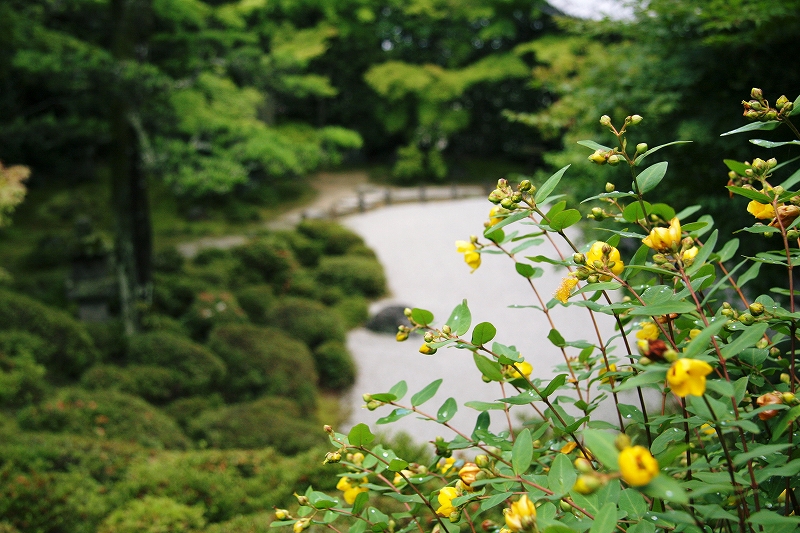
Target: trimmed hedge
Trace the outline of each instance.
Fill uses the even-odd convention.
[[[230,401],[237,401],[254,399],[264,395],[282,396],[292,399],[304,408],[309,409],[315,407],[317,375],[312,355],[304,344],[289,337],[279,330],[246,324],[232,324],[221,326],[212,331],[207,345],[227,364],[228,372],[219,391]]]
[[[222,324],[247,322],[247,315],[239,305],[236,299],[229,291],[205,291],[200,293],[191,308],[182,318],[183,323],[188,329],[192,338],[203,342],[207,337],[209,332],[216,326]]]
[[[221,523],[211,525],[205,529],[205,533],[260,533],[270,531],[270,525],[275,519],[274,511],[270,511],[251,515],[239,516],[231,520]],[[3,533],[1,529],[0,533]]]
[[[301,222],[297,227],[297,231],[314,241],[320,243],[323,248],[324,253],[328,255],[341,255],[347,253],[351,248],[364,245],[363,239],[357,234],[345,227],[329,221],[308,219]]]
[[[129,352],[129,362],[144,365],[165,367],[173,372],[177,379],[181,394],[188,395],[198,394],[212,390],[220,383],[226,372],[225,363],[213,353],[201,345],[181,336],[165,331],[156,331],[135,336],[130,339]]]
[[[347,255],[336,257],[326,257],[321,260],[317,272],[319,284],[338,286],[347,294],[359,294],[372,298],[382,296],[386,291],[386,277],[382,266],[376,259],[357,255]]]
[[[162,408],[165,412],[177,422],[182,428],[186,429],[190,421],[198,417],[202,412],[220,407],[225,404],[222,398],[219,394],[215,393],[210,395],[196,396],[178,399]]]
[[[241,307],[245,312],[252,323],[263,325],[267,324],[270,314],[275,304],[276,299],[272,287],[266,284],[259,284],[245,287],[237,291],[235,295]]]
[[[124,368],[111,365],[96,365],[83,374],[81,381],[82,386],[89,390],[116,390],[139,396],[154,404],[160,404],[180,396],[182,392],[181,379],[180,374],[168,368],[146,365],[132,365]]]
[[[355,383],[356,373],[356,365],[350,353],[344,343],[335,340],[326,342],[317,347],[313,353],[316,365],[320,378],[320,386],[327,389],[340,390],[346,389]]]
[[[39,336],[47,340],[46,348],[34,354],[40,364],[44,364],[51,376],[56,377],[65,376],[75,378],[98,359],[98,352],[92,339],[83,325],[65,312],[49,307],[29,297],[9,291],[0,289],[0,330],[22,330]]]
[[[351,329],[364,325],[369,320],[369,303],[367,299],[362,296],[355,295],[343,298],[336,302],[333,308],[341,317],[346,328]]]
[[[297,266],[291,250],[289,246],[272,237],[268,236],[255,239],[244,245],[232,249],[233,255],[240,261],[241,265],[238,275],[243,283],[254,283],[265,282],[275,287],[281,287],[289,278],[291,273]]]
[[[274,308],[272,323],[277,326],[293,339],[301,340],[312,349],[329,340],[345,341],[345,327],[338,313],[314,300],[296,297],[289,297],[281,300]]]
[[[204,413],[189,424],[189,432],[193,437],[203,439],[213,447],[223,449],[237,448],[246,449],[255,449],[271,446],[284,454],[291,455],[315,446],[324,446],[327,440],[318,423],[309,421],[304,412],[296,403],[284,398],[266,397],[256,401],[229,406]]]
[[[36,355],[43,352],[47,344],[41,337],[22,331],[12,331],[0,331],[0,404],[10,406],[19,406],[41,400],[44,396],[47,386],[45,379],[46,368],[36,362]]]
[[[140,500],[132,500],[114,511],[105,519],[97,530],[97,533],[199,533],[204,527],[206,522],[203,516],[203,506],[189,506],[177,502],[169,498],[146,496]]]
[[[153,406],[142,399],[132,395],[112,390],[100,391],[91,391],[75,388],[64,388],[59,390],[55,398],[39,405],[26,408],[19,412],[17,419],[22,429],[40,431],[62,432],[87,436],[92,435],[132,442],[155,448],[187,448],[188,441],[182,431],[173,420]]]

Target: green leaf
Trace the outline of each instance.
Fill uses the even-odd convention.
[[[567,165],[558,171],[545,181],[536,191],[534,197],[535,203],[540,204],[547,200],[547,199],[556,187],[570,165]]]
[[[718,230],[714,230],[705,242],[694,259],[694,261],[691,267],[687,268],[687,272],[690,276],[697,272],[701,268],[708,259],[712,253],[716,244],[719,235]]]
[[[612,148],[602,145],[592,140],[582,140],[577,142],[577,144],[591,149],[595,151],[597,150],[610,151],[612,150]]]
[[[723,163],[731,170],[742,176],[746,174],[747,169],[751,168],[751,166],[741,162],[735,160],[729,159],[724,159]]]
[[[635,163],[638,167],[644,159],[648,156],[657,151],[665,147],[675,145],[691,143],[693,141],[674,141],[669,143],[663,144],[650,149],[645,152],[637,157],[636,156]]]
[[[739,245],[739,238],[735,238],[725,243],[725,244],[719,252],[717,252],[720,262],[726,262],[732,259],[738,249]]]
[[[617,505],[613,502],[608,502],[603,505],[600,511],[595,517],[593,524],[588,533],[610,533],[615,529],[617,521],[617,513],[616,515]]]
[[[720,134],[720,136],[725,136],[749,131],[760,130],[772,130],[776,128],[780,125],[780,122],[776,120],[777,121],[757,122],[750,123],[730,131]]]
[[[517,436],[512,449],[512,468],[515,474],[519,476],[527,471],[533,457],[533,449],[531,436],[529,428],[524,428]]]
[[[792,423],[800,414],[800,405],[790,408],[776,425],[774,428],[772,436],[772,442],[776,442],[783,433],[790,427]]]
[[[689,502],[688,495],[678,481],[665,475],[657,475],[653,480],[643,488],[643,492],[655,498],[659,498],[667,501],[683,505]]]
[[[460,304],[455,307],[446,323],[446,325],[450,326],[452,333],[459,337],[463,335],[468,331],[471,324],[471,314],[467,304],[467,300],[466,299]]]
[[[720,332],[727,322],[727,317],[717,317],[693,339],[690,342],[684,350],[683,357],[689,358],[693,358],[707,350],[712,338]]]
[[[494,237],[490,237],[489,235],[496,231],[501,235],[502,235],[501,229],[508,225],[527,217],[532,213],[532,210],[523,210],[514,213],[504,218],[499,222],[487,228],[484,232],[484,236],[496,242],[497,242]]]
[[[437,379],[429,384],[423,389],[412,396],[411,401],[412,406],[416,407],[423,404],[432,398],[436,393],[443,380],[441,379]]]
[[[475,326],[474,330],[473,330],[471,342],[477,346],[481,346],[492,340],[495,336],[497,331],[493,324],[486,322],[482,322]]]
[[[639,187],[639,193],[644,194],[652,190],[661,182],[667,172],[668,162],[660,162],[645,169],[636,177],[636,181]]]
[[[773,148],[782,146],[787,145],[800,145],[800,141],[796,140],[780,142],[776,142],[759,139],[750,139],[749,142],[755,145],[766,148]]]
[[[551,329],[547,337],[554,345],[558,347],[562,347],[566,346],[566,342],[562,335],[555,329]]]
[[[353,515],[358,516],[362,512],[369,500],[369,492],[359,492],[355,499],[353,503],[352,511],[351,511]]]
[[[542,398],[547,398],[567,381],[567,374],[559,374],[552,380],[544,390],[540,390],[539,392]]]
[[[729,185],[725,187],[733,193],[747,198],[753,200],[755,200],[763,204],[771,203],[771,198],[765,194],[752,189],[745,188]]]
[[[800,516],[784,516],[780,515],[774,511],[762,510],[750,515],[748,522],[758,525],[768,526],[772,525],[773,526],[791,524],[795,525],[800,524]]]
[[[373,399],[382,402],[391,402],[396,400],[397,398],[394,394],[388,393],[376,393],[378,394],[373,394],[371,395]]]
[[[408,467],[409,463],[401,459],[396,458],[391,460],[387,468],[393,472],[399,472],[404,469]]]
[[[473,353],[473,358],[477,367],[484,377],[492,381],[503,381],[503,376],[500,364],[478,353]]]
[[[782,444],[762,445],[758,445],[750,448],[747,453],[738,453],[733,459],[733,464],[738,467],[746,463],[751,459],[761,456],[769,457],[774,460],[775,455],[791,447],[792,443],[780,443]]]
[[[679,300],[675,300],[652,305],[640,306],[631,308],[628,314],[632,316],[659,316],[674,313],[680,314],[692,312],[696,310],[696,306],[690,302]]]
[[[450,397],[444,403],[440,408],[437,413],[437,421],[440,423],[445,423],[452,419],[456,413],[458,409],[457,403],[454,398]]]
[[[619,509],[627,512],[628,518],[642,519],[648,511],[648,506],[646,501],[639,491],[631,488],[628,488],[621,491],[619,499]]]
[[[514,255],[523,251],[530,247],[537,246],[543,243],[543,239],[537,238],[531,238],[531,236],[526,236],[526,240],[511,250],[509,254]]]
[[[357,520],[349,527],[348,533],[364,533],[366,530],[367,523],[362,520]],[[368,497],[368,492],[363,492],[358,494],[359,496],[364,495]]]
[[[721,352],[723,358],[727,359],[742,352],[746,348],[753,347],[762,337],[768,328],[768,324],[762,322],[746,327],[742,333],[734,340],[730,343],[722,347]]]
[[[481,502],[480,510],[482,512],[495,507],[501,504],[514,495],[514,492],[502,492],[504,493],[495,494],[487,498]]]
[[[549,470],[547,479],[549,489],[553,491],[555,496],[560,496],[569,492],[575,483],[577,476],[574,466],[566,454],[558,453],[554,458]]]
[[[575,209],[568,209],[557,213],[549,222],[549,226],[555,231],[560,231],[580,221],[582,217],[581,213]]]
[[[434,315],[429,311],[417,308],[413,308],[411,316],[412,320],[418,324],[423,326],[427,326],[432,323],[434,319]]]
[[[498,402],[469,401],[464,403],[465,406],[483,412],[489,410],[504,410],[506,406],[502,403]]]
[[[589,429],[584,429],[583,435],[586,446],[594,457],[610,470],[615,471],[619,470],[618,461],[619,452],[616,447],[614,435],[604,431]]]
[[[375,439],[375,435],[372,434],[368,426],[363,423],[359,423],[351,429],[348,435],[348,441],[353,446],[359,447],[368,445]]]
[[[631,222],[636,222],[636,221],[644,218],[644,215],[642,211],[640,202],[632,202],[627,205],[623,211],[623,217],[626,221]],[[649,214],[651,210],[652,206],[649,202],[643,202],[646,211]]]
[[[407,392],[407,385],[405,381],[401,380],[390,389],[389,393],[395,395],[398,400],[403,398]]]
[[[544,529],[542,533],[578,533],[578,531],[563,524],[558,523],[554,523],[549,525]]]
[[[531,278],[536,277],[537,271],[544,272],[539,268],[535,268],[530,265],[526,263],[516,262],[515,267],[517,273],[526,278]]]

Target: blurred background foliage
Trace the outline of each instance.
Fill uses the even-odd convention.
[[[781,163],[800,155],[790,144],[769,151],[720,134],[743,124],[740,104],[754,86],[763,87],[769,100],[800,94],[800,72],[791,65],[800,48],[800,0],[665,0],[635,1],[620,19],[577,20],[538,0],[6,0],[0,2],[0,208],[4,224],[29,187],[10,224],[0,232],[0,532],[169,531],[249,532],[263,529],[270,506],[288,506],[298,486],[334,489],[313,447],[324,442],[319,426],[342,418],[333,399],[354,382],[356,369],[345,343],[346,330],[365,323],[369,302],[387,291],[383,268],[358,236],[340,226],[310,219],[294,230],[266,231],[262,222],[306,199],[315,170],[356,167],[395,184],[470,181],[491,183],[500,177],[545,176],[571,162],[570,192],[576,200],[602,192],[609,175],[585,162],[590,152],[575,141],[604,137],[597,118],[608,113],[617,124],[633,112],[645,117],[632,133],[653,146],[681,138],[694,142],[657,153],[669,160],[667,201],[679,209],[700,202],[723,232],[733,231],[725,211],[745,205],[727,196],[725,158],[777,157]],[[101,269],[128,264],[132,291],[110,292],[111,321],[76,321],[76,304],[64,288],[79,263]],[[189,238],[247,232],[248,241],[227,249],[207,248],[188,258],[174,247]],[[618,173],[616,187],[627,190],[631,176]]]

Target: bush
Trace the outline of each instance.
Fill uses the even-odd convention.
[[[36,354],[41,352],[45,347],[45,341],[39,337],[23,331],[2,331],[0,335],[0,404],[13,406],[17,406],[38,401],[43,397],[46,389],[46,383],[44,378],[46,371],[45,367],[36,363]]]
[[[33,248],[24,259],[24,266],[36,269],[47,269],[56,267],[69,265],[70,261],[70,254],[66,252],[73,248],[75,239],[70,235],[52,233],[48,233],[41,237]]]
[[[154,277],[153,292],[153,311],[163,313],[176,318],[186,313],[192,305],[197,295],[208,288],[208,284],[196,279],[191,278],[184,275],[168,274],[160,274],[156,273]]]
[[[273,290],[269,285],[263,284],[244,287],[237,291],[235,295],[241,307],[247,315],[250,321],[256,324],[264,325],[267,323],[273,307],[275,303],[275,298]]]
[[[168,332],[156,331],[135,336],[130,339],[129,360],[133,363],[163,367],[172,371],[178,380],[178,384],[182,393],[188,395],[203,393],[211,390],[220,382],[226,372],[226,366],[222,360],[204,347],[186,338]]]
[[[146,446],[161,448],[186,448],[188,441],[174,421],[156,408],[138,397],[112,390],[102,391],[90,391],[74,388],[64,388],[59,391],[55,398],[45,403],[23,409],[18,415],[18,422],[23,429],[63,432],[86,436],[93,435],[139,443]]]
[[[189,424],[189,433],[194,437],[203,439],[215,448],[226,449],[233,448],[254,449],[272,446],[281,453],[291,455],[318,445],[324,445],[327,440],[319,428],[319,424],[309,421],[307,414],[297,403],[285,398],[266,397],[256,401],[226,407],[204,413]]]
[[[347,228],[329,221],[308,219],[303,221],[298,225],[297,230],[302,234],[322,245],[324,253],[328,255],[341,255],[347,253],[352,247],[363,245],[364,241],[361,237]]]
[[[276,238],[286,242],[293,252],[295,257],[301,265],[308,268],[312,268],[316,266],[323,253],[323,243],[311,239],[305,235],[297,231],[287,231],[283,232],[279,232],[275,234]]]
[[[163,410],[179,424],[182,428],[186,429],[190,421],[198,417],[202,412],[220,407],[225,404],[222,398],[219,394],[210,394],[212,395],[196,396],[178,399],[163,408]]]
[[[210,525],[205,531],[205,533],[259,533],[269,531],[271,523],[275,520],[274,512],[263,512],[256,514],[243,516],[239,516],[231,520],[222,523]],[[1,528],[0,533],[4,533]]]
[[[3,481],[0,485],[0,515],[12,526],[25,533],[94,533],[98,523],[109,510],[107,501],[104,496],[104,487],[94,480],[76,472],[55,473],[47,472],[11,473],[7,465],[0,469],[0,477]]]
[[[31,298],[12,292],[0,289],[0,327],[4,330],[14,329],[23,330],[47,339],[47,349],[36,352],[37,362],[44,364],[51,376],[60,376],[77,377],[98,358],[98,352],[85,327],[66,313],[49,307]]]
[[[84,326],[88,332],[98,350],[100,361],[122,361],[127,351],[128,340],[125,334],[123,321],[116,319],[103,322],[85,322]]]
[[[143,332],[152,332],[156,331],[167,332],[183,337],[189,336],[189,331],[181,321],[168,315],[157,313],[147,313],[140,317],[141,328]],[[127,345],[127,338],[125,342]]]
[[[338,313],[347,329],[358,327],[366,323],[369,318],[369,303],[364,297],[356,295],[344,298],[340,300],[334,305],[333,309]]]
[[[344,342],[345,338],[345,329],[341,319],[336,312],[316,301],[303,298],[292,297],[283,299],[274,307],[272,323],[278,326],[290,337],[303,341],[312,349],[329,340],[338,340]]]
[[[290,278],[286,283],[284,292],[288,294],[316,299],[320,291],[319,285],[317,283],[316,276],[310,271],[303,269],[292,271]]]
[[[344,343],[335,340],[326,342],[317,347],[313,353],[320,380],[320,385],[326,389],[341,390],[351,386],[355,383],[356,371],[356,365],[350,353]]]
[[[295,262],[291,249],[285,244],[269,236],[255,239],[245,245],[232,249],[233,255],[242,263],[238,275],[244,283],[251,283],[266,282],[275,287],[280,287],[289,279],[291,272],[295,267]]]
[[[231,251],[227,249],[211,247],[212,248],[204,248],[200,249],[191,262],[198,266],[207,266],[218,260],[228,260],[233,257]]]
[[[226,398],[233,401],[251,399],[264,395],[277,395],[291,398],[304,408],[311,409],[315,405],[317,376],[312,356],[305,345],[287,336],[279,330],[251,325],[236,325],[232,324],[218,327],[211,333],[208,345],[227,365],[228,372],[220,390]]]
[[[132,365],[124,368],[111,365],[96,365],[83,374],[80,385],[89,390],[116,390],[139,396],[152,403],[157,404],[163,403],[181,395],[180,375],[170,369],[156,366],[140,365]]]
[[[183,322],[188,329],[192,338],[201,341],[206,339],[209,333],[216,325],[234,323],[243,323],[247,321],[247,316],[231,293],[226,291],[205,291],[200,293],[191,308],[183,318]]]
[[[200,532],[205,526],[202,507],[189,506],[176,502],[170,498],[146,496],[140,500],[133,500],[112,512],[102,523],[96,533],[189,533]]]
[[[339,257],[326,257],[322,259],[317,271],[320,284],[325,285],[332,285],[341,287],[346,294],[361,294],[368,297],[377,297],[385,294],[386,280],[382,265],[377,260],[362,256],[347,255]]]

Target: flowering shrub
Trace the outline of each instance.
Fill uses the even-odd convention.
[[[791,532],[800,529],[798,496],[800,460],[795,424],[800,413],[795,359],[799,313],[795,310],[793,268],[800,257],[800,194],[792,189],[800,180],[800,170],[789,176],[776,160],[725,161],[730,170],[728,190],[751,201],[747,208],[756,221],[741,231],[772,237],[776,250],[754,254],[739,251],[739,239],[724,240],[707,215],[692,220],[700,205],[679,211],[650,199],[669,168],[667,162],[644,166],[650,154],[681,141],[654,147],[629,141],[629,133],[643,118],[633,114],[618,129],[606,115],[600,121],[616,141],[609,147],[590,140],[579,143],[595,151],[588,158],[597,165],[628,165],[633,179],[631,191],[619,191],[611,184],[587,201],[600,202],[586,218],[614,223],[607,239],[578,247],[564,231],[584,217],[554,193],[568,168],[561,169],[537,188],[526,179],[513,186],[503,179],[488,198],[494,205],[482,237],[455,243],[470,268],[479,269],[483,252],[504,254],[530,283],[538,308],[553,327],[547,339],[562,351],[564,362],[551,380],[532,379],[530,368],[514,347],[493,342],[497,328],[487,321],[473,326],[466,301],[455,308],[444,325],[435,326],[433,314],[420,308],[406,310],[413,327],[401,327],[396,337],[403,342],[415,331],[423,334],[422,354],[432,355],[444,346],[469,351],[487,386],[497,386],[499,401],[465,403],[477,413],[474,429],[468,432],[449,424],[459,405],[451,398],[433,412],[424,407],[442,383],[438,379],[406,400],[407,386],[402,380],[388,391],[363,395],[369,409],[388,409],[379,423],[390,423],[411,414],[440,423],[450,437],[433,441],[437,460],[428,466],[407,461],[385,445],[373,445],[375,437],[365,423],[354,426],[346,436],[326,426],[333,448],[323,461],[342,465],[339,497],[309,489],[297,497],[300,506],[294,513],[278,508],[273,526],[291,526],[296,533],[314,526],[347,533],[433,531],[588,533],[677,531],[700,532]],[[728,134],[786,126],[800,139],[790,117],[798,104],[782,97],[772,107],[755,88],[744,115],[755,121]],[[593,321],[598,314],[610,315],[617,327],[610,335],[596,327],[596,339],[572,339],[556,329],[549,311],[561,304]],[[548,302],[535,289],[541,257],[524,257],[522,252],[542,236],[554,245],[554,257],[546,260],[564,270],[564,280]],[[772,290],[782,301],[765,294],[751,300],[745,289],[764,263],[783,267],[789,284]],[[492,410],[508,423],[503,431],[489,429]],[[752,141],[768,148],[800,142]],[[512,415],[521,411],[525,423],[515,428]],[[615,413],[610,422],[597,415],[600,411]]]

